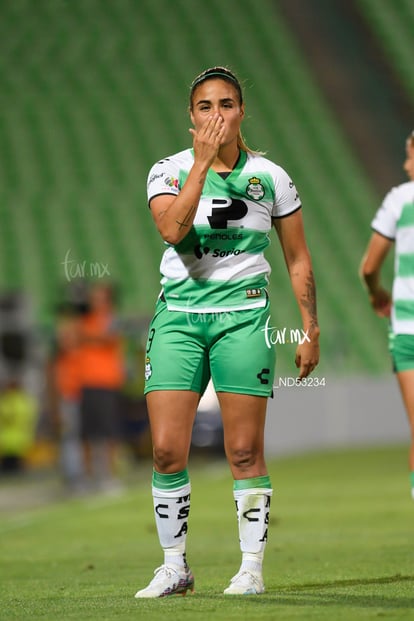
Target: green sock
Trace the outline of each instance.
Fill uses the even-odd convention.
[[[245,479],[239,480],[234,480],[233,490],[243,490],[255,488],[264,488],[268,489],[272,487],[271,486],[270,477],[266,475]]]
[[[187,485],[189,482],[189,476],[187,468],[179,472],[171,474],[167,474],[159,473],[153,469],[152,479],[152,483],[153,487],[164,490],[174,490],[183,486]]]
[[[414,472],[413,470],[410,474],[410,477],[411,487],[414,491]]]

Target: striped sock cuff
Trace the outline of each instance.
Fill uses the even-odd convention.
[[[156,488],[161,490],[170,491],[176,489],[181,488],[189,484],[189,476],[187,468],[177,473],[167,474],[163,474],[153,470],[152,481],[152,486]]]
[[[235,491],[257,488],[262,488],[271,489],[271,483],[269,475],[262,475],[264,476],[255,477],[239,480],[234,480],[233,489]]]

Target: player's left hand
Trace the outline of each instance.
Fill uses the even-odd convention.
[[[320,350],[319,345],[319,341],[317,336],[312,336],[309,341],[305,341],[297,346],[295,361],[296,366],[299,370],[299,379],[307,377],[316,367],[319,361]]]

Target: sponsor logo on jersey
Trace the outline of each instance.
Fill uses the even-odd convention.
[[[205,237],[211,240],[239,240],[243,239],[243,234],[241,233],[213,233],[209,234],[205,234]]]
[[[262,199],[265,195],[265,191],[260,179],[256,177],[249,178],[249,183],[246,189],[246,194],[252,199],[257,201]]]
[[[217,258],[222,258],[230,256],[238,256],[246,251],[237,248],[227,249],[219,249],[221,248],[211,249],[206,246],[196,245],[194,248],[194,253],[197,258],[200,259],[204,256],[203,255],[211,254],[212,257]]]
[[[160,179],[164,177],[165,175],[164,171],[163,173],[157,174],[155,173],[151,175],[148,182],[148,186],[152,184],[152,183],[158,179]]]
[[[299,199],[299,196],[298,192],[297,192],[294,184],[293,181],[290,181],[289,184],[289,188],[291,189],[295,189],[295,197],[294,199],[295,201]]]
[[[196,245],[194,248],[194,253],[197,258],[200,259],[203,257],[203,254],[209,254],[210,250],[210,248],[205,246],[205,247],[200,246],[202,245]]]

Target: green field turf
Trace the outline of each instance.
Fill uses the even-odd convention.
[[[74,500],[57,499],[42,506],[38,499],[44,491],[37,480],[17,484],[17,488],[6,482],[0,484],[1,505],[0,520],[0,621],[83,620],[177,620],[206,621],[323,620],[414,619],[414,501],[410,499],[407,466],[407,447],[332,452],[279,459],[269,463],[274,490],[271,525],[265,560],[266,593],[258,597],[224,596],[222,592],[237,569],[240,559],[230,475],[224,462],[192,460],[190,467],[193,489],[187,556],[196,578],[196,594],[155,600],[134,600],[134,591],[145,586],[161,559],[153,522],[150,489],[151,464],[144,463],[128,476],[126,493],[118,497],[97,496]],[[24,504],[24,493],[26,489],[28,502]]]

